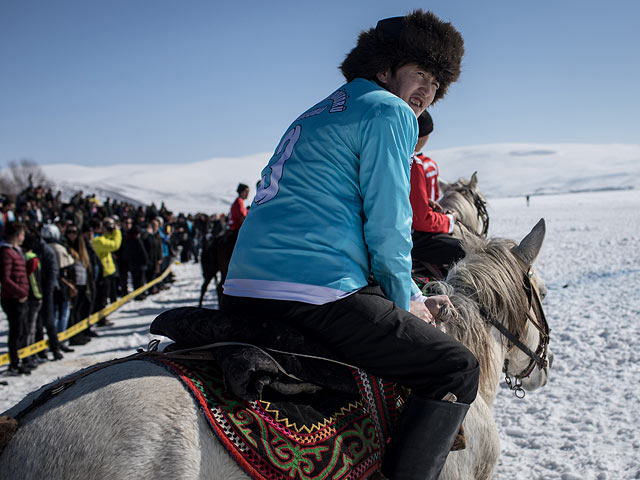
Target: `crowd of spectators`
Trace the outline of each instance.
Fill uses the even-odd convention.
[[[9,323],[8,347],[11,360],[8,375],[27,375],[43,361],[63,359],[63,352],[73,351],[70,346],[87,344],[97,333],[91,328],[82,331],[66,342],[59,342],[57,334],[123,296],[158,277],[176,258],[183,262],[197,261],[207,238],[224,223],[224,216],[190,215],[175,215],[162,204],[159,209],[153,204],[145,206],[109,199],[101,203],[94,194],[86,195],[80,190],[65,202],[60,191],[54,193],[52,189],[30,185],[13,199],[0,193],[0,291],[3,309]],[[17,354],[18,349],[43,339],[45,331],[49,342],[49,352],[43,351],[19,361]],[[168,288],[174,279],[170,276],[137,296],[136,301]],[[108,326],[113,324],[105,317],[96,326]]]

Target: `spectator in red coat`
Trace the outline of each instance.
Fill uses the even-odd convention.
[[[25,346],[26,330],[26,303],[29,293],[29,283],[27,275],[25,258],[20,248],[25,236],[25,226],[22,222],[13,221],[4,224],[4,240],[0,245],[0,281],[1,287],[0,302],[9,324],[8,341],[10,361],[9,375],[30,374],[30,370],[23,362],[21,365],[17,350]]]
[[[230,213],[230,217],[228,227],[230,231],[238,231],[247,215],[248,211],[243,201],[249,197],[250,189],[247,185],[240,183],[237,188],[238,196],[232,205]]]
[[[433,121],[428,112],[424,112],[419,118],[419,137],[412,160],[411,171],[411,185],[410,200],[413,211],[412,237],[413,241],[412,257],[414,261],[414,265],[426,263],[440,266],[448,266],[465,255],[460,244],[460,240],[451,236],[456,219],[456,212],[443,212],[437,201],[439,195],[438,188],[438,168],[433,160],[419,153],[426,143],[433,129]],[[446,267],[441,272],[446,274]]]

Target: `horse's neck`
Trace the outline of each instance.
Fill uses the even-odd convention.
[[[459,221],[474,232],[474,233],[478,231],[478,213],[475,207],[465,195],[457,191],[449,190],[441,201],[441,206],[446,210],[453,210],[457,214]]]

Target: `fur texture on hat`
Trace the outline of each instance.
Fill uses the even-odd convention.
[[[356,78],[363,78],[376,81],[376,75],[389,69],[393,71],[406,64],[415,63],[429,72],[438,80],[440,86],[436,93],[433,103],[445,96],[448,86],[459,78],[464,50],[464,42],[460,33],[449,23],[443,22],[432,13],[418,9],[408,15],[380,21],[377,27],[361,32],[356,46],[346,57],[340,68],[347,81],[351,81]]]

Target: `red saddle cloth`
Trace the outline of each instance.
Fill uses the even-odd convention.
[[[265,390],[260,400],[249,402],[234,396],[225,390],[222,372],[214,362],[167,359],[149,360],[159,363],[179,377],[187,390],[192,394],[215,434],[231,455],[250,477],[255,479],[324,480],[358,479],[365,478],[379,468],[385,446],[390,436],[391,427],[395,421],[404,402],[405,394],[393,385],[359,370],[352,371],[360,390],[360,398],[327,390],[322,390],[312,394],[288,396]]]

